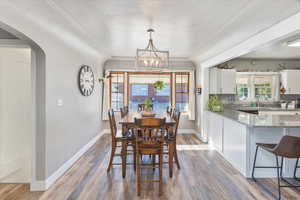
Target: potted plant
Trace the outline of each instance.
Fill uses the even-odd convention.
[[[155,115],[156,114],[152,111],[153,105],[153,103],[151,99],[149,98],[147,98],[144,102],[144,111],[141,113],[143,117],[154,117]]]
[[[151,109],[153,105],[152,100],[149,98],[147,98],[144,102],[144,106],[146,111],[151,111]]]
[[[209,98],[208,105],[209,110],[213,111],[214,112],[222,112],[223,110],[223,103],[219,100],[218,96],[212,96]]]
[[[160,90],[162,90],[164,87],[164,82],[162,81],[156,81],[153,85],[155,89]]]

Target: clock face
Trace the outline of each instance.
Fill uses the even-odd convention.
[[[91,67],[85,65],[80,68],[78,77],[78,81],[80,92],[85,96],[89,96],[93,93],[95,81],[94,79],[94,75]]]

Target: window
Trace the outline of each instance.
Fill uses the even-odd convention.
[[[255,101],[257,100],[262,101],[271,101],[278,100],[279,98],[279,75],[275,73],[255,73],[257,74],[249,73],[238,73],[237,78],[237,95],[240,101]]]
[[[255,94],[254,94],[256,99],[263,99],[265,100],[272,99],[272,76],[255,76],[254,79],[254,86]]]
[[[129,95],[128,99],[129,104],[129,108],[133,110],[137,110],[139,104],[143,104],[146,99],[151,99],[154,106],[154,110],[161,111],[165,111],[166,107],[170,105],[171,93],[171,89],[170,85],[171,75],[170,73],[151,73],[133,72],[129,74]],[[157,81],[164,81],[164,88],[161,90],[156,90],[153,85]]]
[[[110,103],[112,109],[119,111],[122,106],[123,108],[124,102],[124,73],[120,72],[113,72],[111,73],[112,79],[111,77],[110,82],[111,88],[110,86],[111,94],[110,99],[111,99]]]
[[[138,104],[143,104],[147,98],[153,101],[153,109],[157,112],[165,112],[168,105],[176,108],[183,112],[188,112],[189,106],[189,80],[190,82],[189,72],[110,72],[111,76],[109,80],[110,83],[108,91],[110,92],[109,98],[107,98],[110,107],[117,111],[119,111],[121,107],[128,106],[130,110],[137,112]],[[164,83],[164,87],[159,90],[154,87],[154,83],[158,81],[162,81]]]
[[[239,100],[247,100],[250,96],[250,83],[249,85],[250,76],[243,76],[241,75],[237,77],[237,93]]]
[[[169,96],[170,94],[170,84],[165,84],[164,88],[161,90],[156,91],[156,96]]]
[[[188,111],[189,95],[189,73],[175,73],[175,98],[176,108],[181,111],[186,112]]]
[[[132,96],[148,96],[148,91],[149,87],[148,84],[133,84],[131,87],[131,92]]]

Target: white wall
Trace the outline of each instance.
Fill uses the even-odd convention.
[[[0,182],[30,182],[31,174],[30,168],[31,164],[31,147],[32,121],[31,116],[32,112],[31,101],[31,48],[0,48],[0,127]]]
[[[201,95],[196,94],[196,119],[195,126],[197,130],[197,132],[201,133]],[[200,87],[201,85],[202,87],[201,80],[201,66],[199,65],[197,66],[196,67],[196,88]]]
[[[46,56],[44,60],[38,60],[34,74],[36,82],[36,104],[37,122],[36,126],[37,130],[36,135],[36,154],[35,179],[39,181],[45,181],[52,175],[66,162],[73,156],[85,145],[101,131],[102,124],[100,119],[101,91],[100,84],[96,82],[94,93],[90,97],[85,97],[80,94],[77,83],[77,77],[79,69],[82,64],[86,64],[91,66],[97,78],[98,72],[102,70],[102,64],[105,58],[86,41],[84,33],[77,30],[71,23],[52,7],[41,1],[28,0],[24,1],[10,0],[2,0],[0,6],[1,14],[0,21],[12,27],[25,35],[37,44],[44,52],[37,52],[37,57],[43,54]],[[57,106],[57,99],[63,100],[63,106]],[[40,9],[30,9],[32,4],[40,7]]]

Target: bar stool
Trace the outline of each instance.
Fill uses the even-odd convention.
[[[299,169],[298,162],[298,161],[300,157],[300,137],[290,136],[283,136],[279,143],[280,144],[274,144],[256,143],[256,148],[254,160],[253,164],[252,177],[255,181],[254,174],[255,167],[256,168],[276,168],[277,170],[278,192],[278,199],[280,200],[281,198],[281,187],[292,187],[296,188],[300,187],[300,185],[295,185],[283,178],[282,174],[282,170],[284,158],[293,158],[297,159],[294,171],[294,178],[299,181],[299,180],[296,176],[296,171],[298,167]],[[257,152],[259,147],[275,155],[276,159],[276,165],[275,167],[269,166],[256,166],[256,162]],[[285,181],[288,185],[281,185],[280,182],[281,180]],[[280,156],[281,158],[281,163],[279,166],[279,161],[278,157]]]

